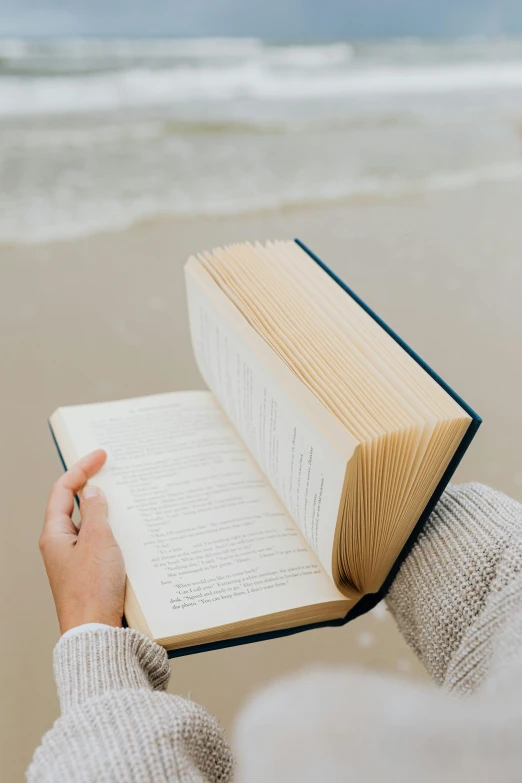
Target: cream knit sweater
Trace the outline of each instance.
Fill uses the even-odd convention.
[[[233,743],[237,762],[236,779],[250,783],[358,781],[473,783],[522,781],[522,505],[480,484],[449,487],[396,578],[386,601],[403,633],[441,689],[351,670],[319,669],[300,674],[271,686],[248,704],[238,722]],[[27,772],[28,781],[106,782],[231,781],[233,774],[232,753],[216,721],[199,705],[164,692],[171,672],[165,651],[145,637],[132,630],[106,629],[62,639],[55,648],[54,665],[62,715],[43,739]]]

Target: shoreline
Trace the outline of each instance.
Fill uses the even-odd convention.
[[[243,220],[262,218],[269,220],[280,215],[291,216],[295,213],[356,208],[361,206],[385,204],[399,204],[438,196],[443,197],[461,193],[465,194],[506,187],[522,188],[522,163],[512,163],[485,167],[487,171],[506,169],[503,176],[477,178],[473,179],[478,170],[444,173],[441,175],[449,180],[445,184],[422,188],[416,188],[413,184],[403,190],[392,187],[388,190],[363,191],[337,196],[290,201],[277,205],[248,207],[241,211],[213,212],[203,212],[195,214],[178,214],[166,211],[138,217],[120,225],[81,231],[75,234],[23,241],[0,239],[0,254],[5,251],[15,251],[20,248],[44,248],[50,246],[87,241],[102,237],[111,237],[165,224],[191,225],[196,222]],[[437,182],[439,175],[434,173],[434,182]],[[454,184],[448,184],[453,176]]]

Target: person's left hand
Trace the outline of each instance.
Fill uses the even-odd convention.
[[[54,484],[48,502],[43,530],[40,539],[40,547],[55,603],[61,633],[82,624],[96,622],[118,627],[122,625],[125,591],[125,570],[122,554],[107,520],[107,503],[104,495],[100,489],[86,482],[97,473],[106,461],[106,453],[99,449],[81,459]],[[76,493],[80,495],[81,526],[78,531],[71,518]]]

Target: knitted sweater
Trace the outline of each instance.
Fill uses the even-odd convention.
[[[399,628],[441,688],[353,670],[315,669],[274,684],[251,700],[238,720],[233,743],[237,762],[236,779],[248,783],[334,781],[467,782],[521,780],[522,761],[522,505],[480,484],[449,487],[399,572],[386,600]],[[54,665],[62,715],[43,739],[26,774],[28,781],[108,782],[231,781],[233,773],[232,753],[216,721],[201,706],[164,692],[171,673],[164,650],[136,631],[111,628],[64,638],[55,646]]]

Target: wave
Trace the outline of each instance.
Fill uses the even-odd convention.
[[[26,78],[13,76],[0,78],[0,116],[9,117],[39,115],[75,114],[164,107],[201,101],[210,105],[230,101],[284,102],[342,99],[360,96],[401,95],[468,92],[522,88],[522,60],[502,63],[475,63],[429,67],[370,68],[365,70],[329,68],[322,72],[315,69],[305,74],[298,69],[290,69],[286,72],[252,62],[240,66],[215,68],[183,66],[153,70],[142,68],[99,74]]]
[[[257,38],[217,38],[213,39],[156,39],[150,40],[115,39],[107,40],[85,39],[68,39],[57,41],[0,40],[0,74],[9,75],[32,76],[91,73],[127,70],[137,67],[177,67],[185,62],[194,65],[241,65],[247,62],[287,68],[325,68],[342,65],[351,61],[355,50],[348,42],[342,42],[317,45],[280,45],[268,44]]]
[[[250,59],[288,63],[292,65],[338,65],[355,60],[362,65],[414,62],[419,64],[467,61],[483,61],[520,59],[522,52],[522,38],[470,36],[444,40],[409,37],[359,41],[336,41],[324,43],[275,43],[252,37],[240,38],[78,38],[44,39],[0,38],[0,67],[24,63],[30,69],[31,64],[47,62],[49,68],[55,66],[61,71],[68,61],[74,71],[106,62],[126,64],[135,60],[154,62],[169,60],[174,64],[181,60],[208,61],[228,61]]]
[[[297,120],[260,117],[250,120],[220,119],[178,119],[136,118],[131,122],[106,121],[90,123],[58,122],[53,124],[0,127],[0,144],[6,153],[13,149],[21,150],[58,149],[86,149],[154,141],[159,142],[177,136],[190,137],[207,136],[216,137],[304,135],[399,128],[405,129],[424,126],[435,127],[439,125],[448,127],[466,122],[484,122],[488,117],[488,110],[476,107],[459,107],[442,112],[428,109],[404,112],[384,112],[374,115],[340,118],[330,117],[324,118],[308,117]]]
[[[18,226],[12,215],[5,217],[0,214],[0,245],[31,245],[55,241],[66,241],[97,233],[122,231],[141,223],[170,219],[187,219],[199,217],[215,217],[256,213],[266,211],[317,206],[340,203],[348,200],[364,198],[391,199],[437,191],[465,190],[486,183],[496,183],[522,181],[522,162],[512,162],[456,171],[438,171],[419,179],[367,177],[351,182],[330,182],[314,189],[312,196],[307,188],[300,191],[282,186],[280,190],[248,197],[226,198],[222,195],[202,196],[197,205],[188,205],[182,193],[169,199],[140,198],[123,202],[119,199],[102,198],[92,203],[84,203],[81,208],[73,204],[70,216],[63,208],[53,214],[48,213],[43,203],[33,210],[30,226],[23,217]]]

